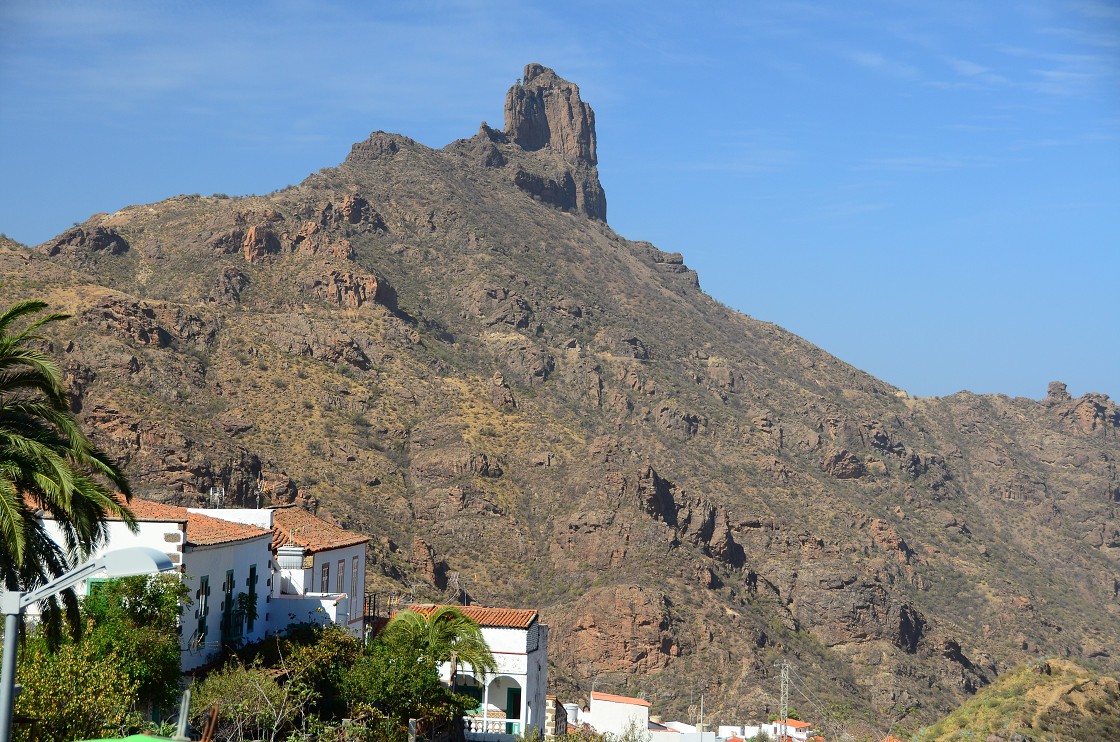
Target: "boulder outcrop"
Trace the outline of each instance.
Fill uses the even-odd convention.
[[[531,63],[525,66],[523,79],[508,91],[505,108],[505,130],[513,142],[528,151],[535,151],[549,146],[555,151],[592,166],[597,165],[595,122],[593,109],[581,100],[578,86],[561,78],[552,70],[537,63]]]
[[[598,178],[594,111],[581,100],[578,86],[560,77],[552,70],[536,63],[525,66],[524,78],[508,90],[504,114],[505,122],[504,138],[528,153],[545,151],[557,157],[559,166],[542,170],[538,161],[531,168],[518,168],[513,177],[514,184],[538,200],[563,209],[574,209],[594,219],[606,221],[606,197]],[[486,163],[498,161],[494,154],[486,156]],[[486,135],[488,128],[484,126],[481,135]]]

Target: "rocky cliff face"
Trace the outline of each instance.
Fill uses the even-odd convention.
[[[534,65],[511,93],[506,132],[489,128],[435,151],[399,135],[378,132],[355,146],[345,162],[275,194],[249,198],[185,196],[96,216],[39,247],[0,244],[0,274],[10,299],[37,296],[74,315],[50,348],[65,369],[76,407],[95,440],[122,460],[138,494],[198,505],[209,486],[223,485],[232,504],[298,501],[371,536],[370,589],[538,608],[555,630],[552,676],[562,694],[584,698],[593,678],[622,692],[651,694],[667,715],[683,714],[691,697],[705,691],[712,716],[731,723],[775,709],[777,660],[794,661],[814,694],[885,727],[931,719],[1024,658],[1059,654],[1115,668],[1120,644],[1120,410],[1102,393],[1073,399],[1059,382],[1040,401],[963,393],[940,399],[914,399],[773,325],[736,314],[706,296],[682,256],[623,238],[607,228],[595,170],[593,118],[576,88]]]
[[[523,79],[508,90],[504,112],[505,130],[501,135],[484,129],[485,134],[498,141],[507,141],[528,153],[542,153],[538,158],[526,160],[536,166],[517,167],[513,177],[515,185],[537,199],[602,221],[606,221],[606,198],[598,179],[594,112],[580,97],[578,86],[565,80],[540,64],[532,63],[525,67]]]
[[[537,151],[546,147],[586,165],[597,166],[594,113],[590,106],[581,100],[578,86],[559,77],[555,72],[535,62],[525,67],[523,80],[508,90],[504,113],[505,131],[513,143],[528,151]]]

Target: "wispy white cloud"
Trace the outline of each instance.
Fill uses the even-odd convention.
[[[972,61],[958,58],[949,58],[945,60],[956,73],[970,80],[993,85],[1006,85],[1011,82],[1003,75],[995,72],[990,68]]]
[[[1081,0],[1078,2],[1073,2],[1069,4],[1072,9],[1093,20],[1100,20],[1111,21],[1120,23],[1120,7],[1114,2],[1103,2],[1099,0]]]

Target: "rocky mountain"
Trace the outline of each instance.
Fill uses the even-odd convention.
[[[1115,670],[1120,660],[1120,407],[1100,393],[1073,398],[1055,381],[1041,400],[969,394],[916,400],[776,326],[734,312],[705,295],[683,257],[612,232],[598,176],[594,116],[575,85],[534,63],[507,95],[504,125],[433,150],[401,135],[375,132],[338,165],[265,197],[183,196],[94,216],[40,246],[0,245],[5,301],[34,295],[74,314],[53,343],[83,423],[99,443],[121,459],[137,493],[156,499],[198,505],[212,486],[225,487],[227,505],[297,501],[373,538],[370,589],[538,608],[552,627],[553,679],[564,696],[584,698],[591,684],[646,696],[669,716],[679,716],[704,692],[708,717],[730,723],[777,708],[779,660],[790,660],[806,681],[804,711],[885,727],[929,722],[1024,659],[1059,656]]]

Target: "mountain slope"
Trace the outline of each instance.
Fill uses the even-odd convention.
[[[946,718],[920,732],[915,738],[922,741],[962,739],[1011,740],[1103,740],[1120,738],[1120,684],[1115,677],[1102,676],[1068,661],[1039,661],[1005,674]]]
[[[900,717],[928,722],[1009,667],[1037,655],[1068,655],[1113,668],[1120,635],[1120,527],[1117,523],[1120,410],[1102,394],[1073,399],[1056,382],[1042,401],[960,393],[943,399],[913,399],[778,327],[735,313],[704,294],[681,256],[617,236],[606,224],[607,203],[597,177],[593,114],[574,86],[537,64],[507,96],[506,124],[434,151],[398,134],[374,133],[341,164],[268,196],[241,198],[185,196],[96,216],[35,249],[3,245],[0,266],[8,297],[39,296],[76,314],[57,344],[81,417],[99,442],[122,459],[137,492],[159,499],[200,504],[210,486],[225,486],[227,502],[299,501],[375,537],[371,568],[376,588],[539,608],[553,628],[553,677],[564,691],[586,693],[592,681],[652,697],[669,714],[681,714],[694,696],[706,691],[709,709],[728,722],[775,707],[778,659],[795,662],[816,697],[850,706],[884,728]]]

